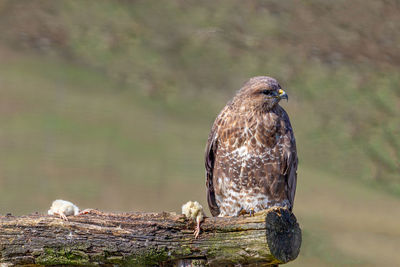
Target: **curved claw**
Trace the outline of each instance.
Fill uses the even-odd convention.
[[[255,213],[254,208],[251,208],[249,214],[250,216],[254,216]]]

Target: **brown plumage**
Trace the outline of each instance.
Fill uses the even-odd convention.
[[[215,120],[208,138],[205,157],[207,196],[209,207],[213,216],[237,216],[244,213],[256,212],[274,206],[285,206],[292,210],[295,193],[297,177],[297,165],[298,161],[295,140],[289,118],[285,110],[277,103],[282,99],[288,97],[276,80],[265,76],[253,77],[240,89],[236,95],[223,109]]]

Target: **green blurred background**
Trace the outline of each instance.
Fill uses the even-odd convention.
[[[400,112],[400,2],[394,0],[314,1],[138,1],[0,1],[0,213],[23,214],[46,211],[55,198],[69,199],[82,208],[95,208],[108,211],[179,211],[182,204],[189,200],[199,200],[206,208],[203,155],[208,133],[216,115],[247,79],[257,75],[267,75],[277,78],[290,96],[290,102],[281,104],[289,113],[295,132],[300,160],[297,191],[294,211],[303,230],[303,243],[300,258],[288,265],[297,266],[396,266],[400,265]]]

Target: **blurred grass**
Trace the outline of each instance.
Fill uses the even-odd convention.
[[[202,170],[203,148],[209,129],[201,125],[210,124],[212,114],[206,110],[202,112],[210,118],[192,120],[186,113],[125,91],[114,93],[115,85],[108,82],[99,74],[95,80],[92,72],[83,68],[71,70],[71,66],[56,59],[40,60],[34,56],[30,58],[36,65],[30,65],[29,55],[15,55],[1,66],[4,105],[2,114],[3,128],[1,139],[3,149],[2,158],[2,177],[6,177],[3,188],[7,188],[9,185],[20,186],[14,179],[28,182],[31,186],[25,185],[29,191],[36,190],[35,194],[53,198],[61,192],[70,193],[71,198],[87,198],[105,196],[103,190],[109,185],[115,189],[135,187],[135,184],[153,189],[160,195],[165,190],[164,186],[171,179],[203,180],[203,172],[198,176],[191,170],[195,169]],[[3,208],[15,203],[16,213],[28,212],[32,207],[17,204],[20,196],[11,194],[9,201],[2,201]],[[185,109],[191,113],[200,110],[200,105],[195,104]],[[79,69],[78,81],[71,77]],[[118,198],[118,191],[111,196]],[[137,206],[142,208],[143,200]],[[105,204],[104,208],[111,208]],[[15,72],[22,76],[17,77]],[[103,182],[107,184],[99,186]]]
[[[0,1],[0,147],[0,213],[24,214],[36,211],[44,212],[56,197],[71,200],[83,208],[89,207],[117,211],[179,211],[181,205],[189,199],[198,200],[206,207],[203,159],[204,148],[209,130],[216,115],[245,80],[252,76],[265,74],[278,78],[290,96],[290,102],[282,104],[289,113],[296,136],[300,160],[298,189],[296,197],[295,212],[304,231],[302,251],[298,259],[291,265],[308,266],[378,265],[397,266],[400,261],[395,249],[399,242],[400,166],[400,104],[399,47],[400,35],[399,6],[397,1],[308,1],[303,4],[278,1],[248,1],[245,5],[240,1],[205,1],[200,4],[193,1],[170,1],[158,6],[151,1],[80,2],[76,1]]]
[[[348,265],[371,266],[396,266],[400,261],[400,257],[396,251],[396,246],[400,241],[400,230],[397,223],[400,212],[399,199],[394,196],[388,195],[350,179],[340,179],[326,173],[303,167],[299,172],[303,180],[299,183],[295,209],[295,213],[303,226],[304,240],[300,258],[291,264],[305,266],[314,264],[318,266],[344,266]]]
[[[218,5],[211,1],[205,1],[200,5],[192,1],[170,1],[160,6],[151,1],[82,2],[72,1],[1,1],[0,5],[0,41],[21,51],[34,51],[45,56],[56,55],[72,63],[102,74],[117,83],[116,92],[127,91],[161,101],[164,105],[182,110],[198,97],[219,94],[231,95],[248,77],[264,74],[276,77],[289,91],[301,111],[296,129],[302,145],[308,148],[301,151],[306,162],[312,162],[325,170],[333,171],[339,175],[347,175],[400,195],[400,132],[399,105],[400,93],[398,69],[400,65],[399,51],[400,31],[399,6],[397,1],[340,1],[330,2],[315,0],[307,4],[295,3],[289,4],[278,1],[249,1],[245,6],[239,1],[221,1]],[[71,76],[79,81],[80,74],[70,68]],[[367,20],[363,14],[368,14]]]

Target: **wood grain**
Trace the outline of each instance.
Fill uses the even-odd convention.
[[[259,265],[282,264],[295,259],[299,253],[301,242],[301,231],[294,215],[285,208],[273,208],[250,217],[240,217],[206,218],[202,224],[202,231],[198,239],[193,238],[194,222],[187,220],[184,216],[166,212],[158,213],[125,213],[119,214],[96,212],[85,215],[67,217],[70,221],[64,221],[55,216],[41,215],[33,215],[16,217],[12,216],[0,216],[0,262],[15,265],[124,265],[151,266],[157,265],[168,266],[173,266],[179,261],[191,260],[205,263],[212,266],[227,266],[239,264],[246,265]]]

